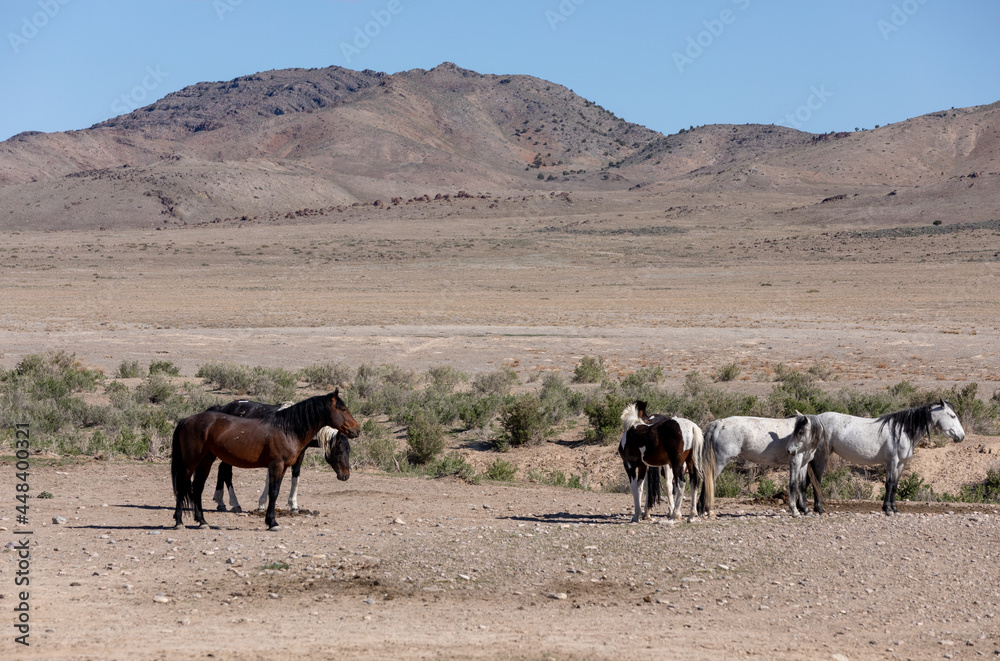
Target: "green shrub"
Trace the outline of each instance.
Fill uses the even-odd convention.
[[[514,447],[542,443],[548,427],[541,409],[541,401],[533,395],[523,395],[502,407],[500,414],[500,425],[503,433],[502,439],[507,445]]]
[[[517,467],[510,462],[498,458],[488,467],[484,475],[488,479],[498,481],[513,481],[515,475],[517,471]]]
[[[361,434],[358,439],[352,442],[352,462],[361,465],[368,465],[388,473],[398,466],[396,440],[384,426],[369,417],[361,426]]]
[[[654,384],[662,380],[663,372],[662,368],[658,366],[652,367],[644,367],[638,369],[624,378],[621,384],[624,389],[629,390],[637,390],[642,388],[647,385]]]
[[[118,366],[115,376],[118,378],[138,378],[143,376],[143,372],[137,360],[123,360]]]
[[[628,402],[624,397],[610,393],[606,393],[603,398],[591,402],[584,407],[584,411],[588,418],[590,427],[585,433],[585,441],[607,444],[617,441],[621,438],[622,431],[621,414]]]
[[[916,500],[918,495],[926,486],[922,477],[916,472],[912,472],[899,480],[896,493],[897,499],[906,500]]]
[[[540,405],[543,417],[551,424],[558,424],[571,415],[576,415],[583,411],[584,398],[567,385],[560,374],[551,371],[542,378],[542,388],[539,394]]]
[[[477,396],[471,394],[468,398],[461,400],[459,406],[459,417],[468,429],[487,429],[498,411],[502,400],[499,395]]]
[[[448,394],[452,393],[458,384],[468,380],[468,375],[450,366],[435,366],[424,372],[424,379],[429,388],[440,394]]]
[[[180,375],[180,371],[179,368],[169,361],[161,360],[156,361],[152,361],[149,366],[148,373],[150,377],[157,374],[162,374],[175,377]]]
[[[456,476],[464,480],[473,482],[477,481],[474,468],[468,463],[464,457],[451,453],[441,458],[433,461],[427,464],[426,468],[428,473],[435,477],[441,477]]]
[[[757,491],[752,496],[761,499],[770,499],[774,497],[782,491],[775,482],[770,479],[762,476],[758,481]]]
[[[987,472],[986,476],[983,482],[979,484],[968,486],[963,486],[960,492],[960,498],[963,502],[982,503],[995,503],[1000,502],[1000,469],[994,468],[990,468]]]
[[[738,378],[742,371],[740,367],[737,363],[733,362],[719,368],[716,373],[714,379],[717,382],[729,382]]]
[[[739,498],[748,495],[749,490],[746,475],[738,471],[736,467],[732,464],[728,464],[718,476],[715,481],[715,496],[721,498]]]
[[[329,362],[309,366],[301,370],[300,374],[303,380],[310,386],[314,388],[329,390],[345,387],[351,381],[351,369],[345,365],[335,362]]]
[[[513,386],[518,383],[518,378],[516,372],[510,368],[502,368],[494,371],[479,374],[473,379],[472,386],[473,391],[478,394],[487,396],[492,395],[508,395]]]
[[[156,372],[143,380],[136,388],[134,392],[134,396],[137,402],[146,402],[155,404],[162,403],[166,401],[175,394],[175,389],[173,385],[165,375],[160,372]]]
[[[607,373],[605,369],[603,357],[599,356],[596,359],[589,356],[584,356],[574,370],[573,382],[586,384],[591,383],[598,383],[602,381],[607,377]]]
[[[442,424],[422,412],[418,412],[413,418],[407,430],[408,460],[414,464],[425,464],[432,460],[446,448],[446,441]]]
[[[276,403],[294,399],[296,393],[297,375],[283,368],[250,367],[246,365],[222,362],[212,362],[200,367],[196,375],[214,385],[219,389],[268,403]]]

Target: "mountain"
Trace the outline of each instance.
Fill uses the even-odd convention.
[[[415,69],[394,74],[338,68],[272,70],[228,81],[192,85],[137,110],[82,130],[48,134],[27,131],[0,144],[0,226],[51,229],[94,227],[142,227],[234,217],[279,218],[297,210],[327,208],[456,191],[497,192],[564,189],[625,190],[638,184],[664,191],[823,194],[829,191],[875,199],[895,188],[920,188],[941,198],[969,193],[964,177],[975,172],[981,191],[997,188],[998,104],[931,114],[871,131],[817,135],[771,125],[705,126],[668,136],[626,121],[560,85],[529,76],[481,74],[447,63],[430,70]]]

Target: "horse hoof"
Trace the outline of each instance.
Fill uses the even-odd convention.
[[[233,513],[242,513],[242,508],[239,506],[234,506],[232,510]]]
[[[271,532],[276,532],[280,531],[280,525],[276,524],[275,524],[268,527],[268,531]]]
[[[223,504],[218,504],[216,510],[216,511],[221,512],[226,512],[227,510],[226,506]]]

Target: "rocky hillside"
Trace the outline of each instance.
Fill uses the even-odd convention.
[[[628,122],[562,86],[530,76],[481,74],[447,63],[430,70],[417,69],[393,74],[339,68],[271,70],[222,82],[195,84],[146,106],[83,130],[49,134],[25,132],[0,144],[0,227],[68,228],[81,227],[143,227],[235,217],[279,217],[303,208],[316,209],[458,191],[493,192],[560,189],[623,190],[638,184],[696,192],[788,192],[862,198],[862,205],[897,190],[919,191],[920,199],[949,200],[960,194],[976,198],[975,207],[987,210],[998,197],[995,155],[1000,144],[999,104],[935,113],[871,131],[815,135],[772,125],[710,125],[668,136]]]

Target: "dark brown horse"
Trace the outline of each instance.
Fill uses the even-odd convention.
[[[287,402],[281,405],[274,405],[247,400],[236,400],[225,405],[209,407],[208,411],[218,411],[239,417],[257,418],[292,405],[294,402]],[[233,486],[233,470],[231,465],[223,461],[218,468],[216,490],[212,499],[217,503],[216,511],[227,511],[224,502],[225,491],[228,490],[232,511],[238,513],[242,511]],[[298,481],[305,455],[304,451],[291,467],[292,475],[288,503],[289,510],[294,512],[300,509],[297,503]],[[258,512],[265,512],[269,491],[269,478],[265,474],[265,482],[258,504]],[[327,437],[321,434],[308,443],[307,447],[321,447],[320,436]]]
[[[328,394],[309,398],[287,408],[269,413],[259,418],[240,418],[216,411],[207,411],[179,421],[173,435],[171,472],[176,502],[175,527],[181,527],[183,507],[189,506],[193,508],[196,522],[201,526],[207,525],[201,506],[202,491],[216,457],[238,468],[268,467],[269,480],[268,506],[264,521],[270,530],[276,530],[275,505],[285,470],[295,462],[307,445],[324,426],[332,427],[339,432],[326,449],[326,459],[343,481],[349,478],[349,439],[359,436],[360,427],[339,396],[339,390]]]
[[[656,414],[651,416],[646,415],[646,402],[638,401],[627,406],[622,415],[623,433],[619,449],[629,480],[635,504],[635,511],[632,521],[638,522],[641,511],[641,494],[644,477],[650,490],[646,510],[642,517],[649,519],[649,509],[655,501],[653,490],[658,488],[660,470],[670,468],[669,472],[665,471],[673,484],[670,518],[677,518],[683,496],[683,483],[685,472],[691,476],[692,490],[691,519],[696,516],[696,492],[703,480],[707,487],[714,489],[713,474],[704,468],[715,464],[711,446],[704,443],[701,430],[689,420]]]

